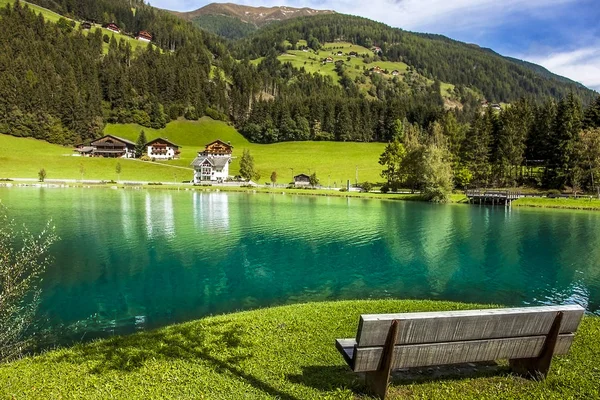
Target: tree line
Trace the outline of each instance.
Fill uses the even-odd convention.
[[[395,122],[393,139],[389,142],[380,158],[380,163],[384,168],[382,175],[387,181],[384,190],[392,190],[404,185],[416,190],[422,190],[430,199],[443,201],[452,188],[483,187],[503,187],[521,185],[558,189],[570,188],[575,193],[583,191],[594,192],[600,189],[600,96],[585,110],[576,95],[570,94],[559,101],[551,99],[539,104],[523,98],[498,112],[490,108],[476,114],[470,123],[460,123],[451,111],[425,129],[406,120]]]

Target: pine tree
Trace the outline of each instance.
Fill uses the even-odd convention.
[[[584,116],[583,125],[584,129],[596,128],[600,128],[600,95],[586,110]]]
[[[135,150],[135,158],[139,158],[144,154],[145,150],[145,145],[147,142],[146,136],[144,130],[141,130],[141,131],[136,142]]]
[[[254,168],[254,158],[250,153],[248,149],[244,149],[242,156],[240,160],[240,176],[247,180],[251,180],[256,176],[256,172]]]

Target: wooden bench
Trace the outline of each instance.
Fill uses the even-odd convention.
[[[549,370],[552,356],[567,354],[584,313],[584,308],[577,305],[553,306],[460,311],[361,315],[356,339],[336,339],[336,346],[352,370],[358,373],[365,373],[367,386],[374,394],[383,400],[386,396],[391,370],[508,359],[514,372],[536,379],[544,379]]]

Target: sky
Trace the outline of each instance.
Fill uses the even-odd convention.
[[[330,9],[343,13],[362,16],[410,31],[442,34],[454,39],[490,48],[501,54],[537,63],[557,74],[565,76],[600,92],[600,0],[378,0],[360,1],[338,0],[230,0],[234,3],[255,6],[273,6],[280,5],[321,9]],[[212,2],[200,0],[155,0],[150,3],[158,7],[181,11],[191,11]]]

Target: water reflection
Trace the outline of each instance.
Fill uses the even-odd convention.
[[[42,309],[55,326],[68,327],[65,339],[80,339],[146,329],[217,313],[294,302],[359,298],[428,298],[513,305],[579,303],[592,312],[600,312],[599,228],[600,214],[462,206],[438,206],[429,204],[295,196],[156,191],[53,190],[0,189],[0,197],[17,221],[39,228],[52,216],[62,239],[52,251],[56,260],[45,276]]]

